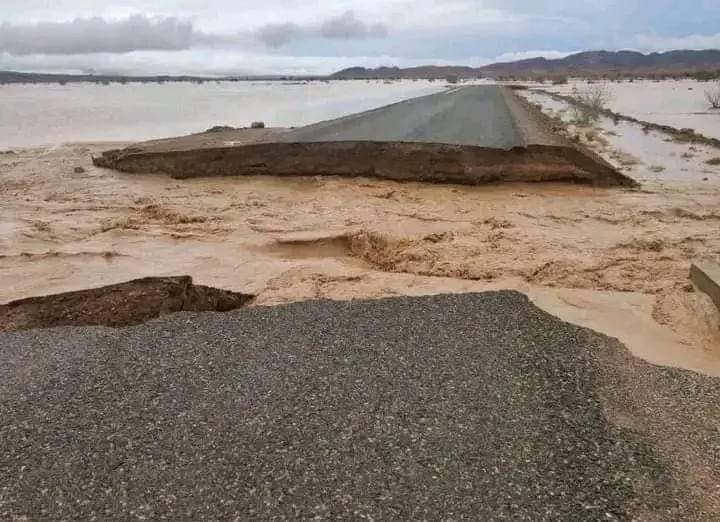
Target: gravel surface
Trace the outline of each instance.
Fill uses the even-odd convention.
[[[416,98],[373,110],[301,128],[284,134],[280,140],[292,142],[340,141],[374,141],[440,143],[508,149],[529,144],[521,128],[523,122],[516,112],[509,108],[504,87],[489,85],[463,87],[454,90]]]
[[[546,314],[516,292],[346,302],[309,302],[271,308],[252,308],[225,313],[179,313],[129,328],[66,328],[0,334],[0,519],[26,516],[32,520],[247,520],[267,518],[597,520],[706,518],[717,507],[711,503],[717,472],[720,386],[716,380],[686,372],[657,368],[631,358],[619,343]],[[688,482],[694,461],[706,464],[704,479]]]

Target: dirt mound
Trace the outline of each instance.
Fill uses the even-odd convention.
[[[115,327],[137,324],[162,315],[182,311],[213,311],[224,312],[239,308],[249,303],[255,296],[217,289],[193,284],[190,276],[162,278],[146,278],[100,288],[25,299],[0,306],[0,331],[5,331],[66,326],[108,326]]]

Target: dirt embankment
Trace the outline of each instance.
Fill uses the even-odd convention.
[[[133,149],[108,151],[93,160],[96,166],[132,173],[164,173],[180,179],[198,177],[253,175],[300,176],[335,175],[346,177],[372,177],[401,181],[416,181],[473,185],[503,181],[516,182],[562,181],[604,186],[636,186],[637,182],[575,148],[539,145],[504,150],[467,146],[435,144],[369,142],[325,142],[321,143],[271,143],[216,149],[184,150],[155,153],[137,152]]]
[[[161,315],[183,311],[228,311],[242,307],[252,301],[254,296],[207,287],[193,284],[191,276],[161,278],[146,278],[100,288],[25,299],[0,306],[0,331],[5,331],[66,326],[109,326],[116,327],[137,324]]]

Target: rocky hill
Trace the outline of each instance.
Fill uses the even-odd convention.
[[[577,74],[622,73],[628,74],[659,73],[677,74],[682,73],[695,73],[699,71],[720,71],[720,50],[693,51],[689,50],[678,50],[661,53],[644,54],[632,51],[595,51],[576,53],[560,59],[535,58],[505,63],[496,63],[476,68],[461,66],[426,66],[409,68],[385,67],[370,69],[359,67],[348,68],[330,76],[334,79],[366,79],[371,78],[390,79],[443,78],[456,76],[462,78],[489,76],[547,74]]]

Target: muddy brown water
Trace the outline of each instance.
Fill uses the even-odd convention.
[[[46,149],[27,149],[0,158],[0,302],[97,287],[152,276],[191,275],[196,284],[258,296],[256,306],[320,298],[345,299],[476,291],[503,288],[520,289],[544,308],[568,320],[619,338],[639,355],[651,361],[720,375],[720,317],[713,305],[689,287],[688,274],[691,258],[719,258],[720,242],[718,235],[720,190],[716,184],[647,184],[641,189],[610,189],[558,184],[508,184],[477,187],[396,182],[365,178],[312,177],[284,178],[261,176],[175,180],[163,175],[126,174],[93,167],[90,158],[113,144],[78,144]]]

